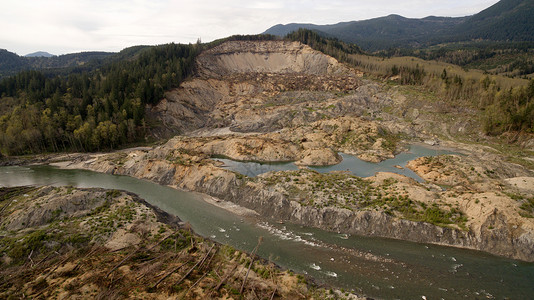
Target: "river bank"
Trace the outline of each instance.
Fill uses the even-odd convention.
[[[512,192],[517,193],[518,188],[500,178],[508,179],[512,174],[518,178],[532,176],[528,171],[496,160],[481,162],[481,154],[437,156],[435,160],[418,159],[408,163],[408,167],[427,180],[423,182],[416,182],[406,177],[390,173],[380,173],[362,181],[357,177],[335,173],[318,175],[313,171],[305,170],[268,173],[252,178],[223,169],[218,164],[203,153],[190,151],[176,146],[176,141],[172,140],[166,144],[149,150],[144,149],[107,154],[70,156],[68,161],[60,163],[61,167],[73,169],[78,168],[113,174],[128,175],[181,189],[203,193],[227,203],[233,203],[239,205],[229,209],[237,212],[256,213],[274,220],[315,227],[342,233],[385,237],[474,249],[514,258],[530,261],[534,260],[534,226],[531,218],[521,216],[521,202],[508,196]],[[425,168],[419,167],[433,162],[441,164],[439,168]],[[444,174],[440,177],[429,177],[429,174]],[[528,189],[521,189],[521,193],[533,193]],[[57,157],[53,160],[61,161],[67,157]]]
[[[0,271],[1,287],[0,297],[74,297],[92,298],[109,297],[148,299],[175,297],[183,297],[199,299],[217,299],[239,294],[246,298],[257,296],[283,298],[303,297],[313,299],[341,298],[346,299],[364,299],[353,294],[317,288],[308,278],[282,270],[267,260],[256,259],[249,275],[247,265],[254,256],[200,237],[175,217],[152,206],[132,193],[113,190],[46,186],[33,187],[0,188],[2,211],[1,232],[10,231],[9,235],[1,235],[2,242]]]

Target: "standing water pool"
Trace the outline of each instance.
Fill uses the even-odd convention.
[[[401,153],[391,159],[388,159],[378,163],[372,163],[361,160],[355,156],[343,153],[339,153],[343,160],[338,164],[330,166],[318,167],[308,167],[322,173],[326,173],[332,171],[348,171],[357,176],[362,177],[369,177],[374,175],[378,172],[391,172],[407,176],[423,183],[423,179],[409,169],[405,168],[406,164],[410,161],[419,157],[428,156],[434,156],[448,154],[458,154],[458,153],[428,146],[416,145],[411,145],[409,151]],[[260,174],[272,171],[279,171],[298,170],[299,168],[293,162],[273,163],[265,163],[236,161],[228,159],[218,158],[217,160],[224,162],[224,168],[240,173],[247,176],[254,177]]]

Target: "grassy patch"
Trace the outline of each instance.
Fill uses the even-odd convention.
[[[459,209],[435,204],[429,207],[425,203],[412,200],[402,191],[396,189],[397,180],[391,178],[385,180],[378,186],[369,181],[345,172],[321,173],[309,170],[300,170],[275,173],[268,177],[261,179],[267,184],[285,192],[288,198],[299,203],[303,206],[309,206],[317,208],[336,207],[351,210],[377,210],[396,217],[416,221],[425,222],[440,226],[456,225],[465,230],[466,217]]]

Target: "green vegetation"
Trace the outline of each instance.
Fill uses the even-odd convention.
[[[113,199],[119,197],[123,193],[117,190],[107,190],[104,196],[105,200],[102,204],[86,214],[82,214],[77,217],[66,217],[67,213],[60,208],[52,211],[49,218],[44,219],[45,225],[37,227],[30,227],[15,231],[5,231],[8,224],[12,213],[30,205],[45,205],[45,203],[31,203],[44,192],[54,195],[62,196],[71,194],[76,191],[71,187],[60,187],[42,190],[34,187],[15,187],[13,188],[0,188],[0,197],[2,206],[0,210],[0,220],[4,220],[0,229],[5,232],[0,237],[0,255],[7,255],[10,259],[7,264],[16,265],[48,255],[57,251],[63,251],[71,247],[84,247],[92,242],[106,240],[114,232],[128,223],[132,223],[137,214],[136,208],[140,205],[134,201],[122,203]],[[86,223],[84,231],[80,226],[81,221]],[[111,203],[115,203],[112,209]]]
[[[113,60],[120,59],[124,56],[124,49],[121,53],[99,52],[87,52],[75,53],[49,57],[24,57],[0,48],[0,79],[4,77],[16,75],[18,73],[25,70],[38,70],[50,75],[65,75],[69,73],[78,73],[93,70]],[[138,50],[139,46],[133,48]],[[131,50],[128,47],[126,50]]]
[[[501,0],[492,6],[469,18],[455,29],[458,36],[457,39],[464,40],[478,39],[500,41],[532,41],[534,38],[534,21],[532,17],[534,13],[534,3],[530,0]]]
[[[101,298],[136,298],[151,299],[156,298],[207,299],[235,297],[245,299],[258,298],[295,299],[299,297],[325,299],[326,291],[316,286],[306,277],[281,270],[269,261],[261,259],[254,254],[262,238],[251,255],[229,246],[218,244],[194,234],[187,222],[183,227],[157,222],[153,213],[150,220],[139,218],[129,219],[122,235],[113,235],[86,227],[91,220],[106,219],[114,215],[127,215],[126,211],[133,205],[142,211],[148,212],[146,208],[130,199],[121,197],[112,202],[110,208],[88,215],[57,220],[37,227],[22,228],[0,234],[0,299],[33,298],[55,298],[60,293],[73,297],[96,299]],[[50,195],[64,194],[66,188],[44,188],[31,197],[18,197],[17,205],[28,208],[34,201],[51,200]],[[138,238],[128,238],[128,243],[118,245],[119,249],[111,250],[103,245],[123,237],[125,233]],[[0,220],[9,222],[13,221],[13,211],[2,210],[0,214]],[[111,200],[117,192],[93,190],[96,194]],[[0,189],[0,195],[19,192],[18,188]],[[102,224],[111,227],[116,225]]]
[[[296,31],[288,34],[285,38],[293,41],[297,41],[308,45],[316,50],[320,51],[337,59],[341,61],[345,61],[347,59],[347,55],[352,54],[360,54],[364,52],[355,44],[349,44],[342,42],[337,39],[333,38],[325,38],[321,36],[321,35],[314,31],[304,29],[300,29]]]
[[[429,205],[419,201],[412,200],[403,190],[396,187],[397,182],[393,179],[386,179],[379,185],[372,184],[371,181],[357,177],[345,172],[321,173],[309,170],[278,172],[262,179],[267,185],[284,187],[288,197],[304,206],[312,206],[317,208],[330,207],[336,207],[351,210],[378,210],[390,215],[413,221],[425,222],[440,226],[456,225],[463,230],[467,230],[466,226],[467,218],[458,208],[436,203]]]
[[[397,48],[411,49],[418,48],[424,48],[430,45],[442,45],[446,43],[467,41],[473,44],[483,44],[489,41],[534,41],[534,22],[532,16],[534,12],[534,3],[530,0],[502,0],[492,6],[470,17],[436,17],[432,16],[419,19],[406,18],[398,15],[392,15],[360,21],[345,22],[329,25],[299,24],[276,25],[265,32],[282,36],[302,28],[319,32],[324,35],[337,38],[348,43],[356,43],[368,51],[386,50]]]
[[[530,197],[532,198],[525,199],[523,203],[521,204],[520,208],[526,212],[524,213],[520,213],[522,216],[530,218],[534,218],[534,197]]]
[[[0,81],[0,150],[8,155],[36,153],[51,151],[90,151],[114,148],[137,141],[144,136],[146,131],[145,105],[159,103],[164,91],[177,86],[192,73],[195,58],[203,48],[200,44],[191,45],[170,44],[146,49],[132,59],[114,62],[94,71],[71,74],[67,76],[48,77],[37,71],[26,71]]]
[[[489,75],[502,75],[510,77],[532,77],[534,73],[534,60],[532,56],[534,49],[534,42],[461,42],[459,43],[449,43],[425,48],[413,49],[390,49],[378,52],[377,56],[385,58],[400,57],[416,57],[428,61],[432,60],[443,63],[453,64],[461,67],[465,70],[474,69],[480,70]]]
[[[534,218],[534,197],[527,198],[520,194],[506,193],[505,194],[510,198],[519,202],[521,211],[519,213],[521,216],[529,218]]]
[[[484,130],[488,134],[496,135],[508,132],[534,132],[534,79],[529,80],[509,78],[501,76],[490,76],[478,71],[466,71],[459,67],[437,62],[427,61],[415,58],[405,57],[395,57],[388,59],[363,55],[351,55],[347,61],[357,68],[380,77],[393,78],[398,75],[397,83],[404,85],[416,85],[421,87],[424,92],[452,107],[463,107],[478,110],[482,117]]]

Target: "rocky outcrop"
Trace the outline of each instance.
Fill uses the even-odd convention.
[[[263,161],[267,162],[288,161],[293,161],[299,159],[301,150],[299,146],[287,141],[276,139],[272,139],[267,136],[251,136],[247,137],[221,137],[200,139],[182,138],[178,137],[171,140],[167,145],[174,149],[184,149],[205,154],[211,156],[222,156],[241,161]]]
[[[296,165],[305,166],[323,166],[334,165],[340,163],[342,159],[340,155],[336,152],[331,149],[323,148],[318,149],[309,149],[305,150],[302,154],[303,158],[295,162]]]
[[[359,211],[352,211],[347,209],[332,207],[317,208],[303,205],[295,201],[290,201],[281,193],[269,190],[264,186],[249,184],[243,184],[238,181],[225,182],[221,180],[215,180],[197,186],[197,190],[254,210],[264,217],[332,231],[359,235],[391,238],[424,243],[430,243],[479,250],[502,256],[528,261],[534,261],[534,230],[528,227],[522,228],[512,224],[503,211],[496,210],[484,218],[482,226],[474,226],[468,231],[446,227],[438,226],[423,222],[416,222],[393,217],[383,212],[369,210]]]
[[[106,193],[102,190],[82,190],[70,191],[63,189],[51,187],[44,187],[36,192],[33,206],[26,207],[22,206],[18,209],[14,210],[3,224],[7,230],[19,230],[30,227],[37,227],[66,217],[73,218],[78,218],[90,214],[92,210],[103,205],[106,201]]]
[[[310,123],[296,127],[285,128],[276,132],[260,134],[244,134],[240,135],[228,133],[221,135],[212,133],[205,137],[188,137],[178,136],[171,139],[163,148],[170,149],[180,149],[210,156],[222,156],[241,161],[280,162],[285,161],[295,161],[296,165],[307,166],[321,166],[337,164],[342,160],[336,152],[342,152],[359,155],[363,160],[376,162],[392,157],[397,148],[394,136],[386,132],[374,123],[353,117],[340,117]]]

